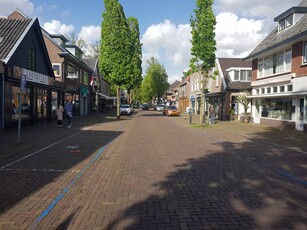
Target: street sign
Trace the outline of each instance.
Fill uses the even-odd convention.
[[[26,91],[26,75],[23,74],[21,77],[20,88],[21,92],[25,93]]]

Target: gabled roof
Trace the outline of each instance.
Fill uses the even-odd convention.
[[[95,71],[97,67],[98,59],[94,58],[89,58],[91,59],[82,59],[84,63],[88,65],[89,67]]]
[[[278,32],[278,26],[276,26],[274,30],[261,42],[258,45],[245,59],[250,59],[255,57],[267,51],[282,45],[286,44],[299,38],[307,35],[307,27],[306,29],[307,21],[307,14],[306,14],[297,22],[292,26],[280,32]],[[291,12],[298,12],[303,13],[301,12],[307,13],[307,0],[303,0],[297,7],[293,7],[274,19],[276,20],[280,17]]]
[[[220,73],[224,78],[228,89],[237,90],[251,89],[251,82],[235,82],[231,81],[231,79],[226,70],[230,68],[252,68],[252,62],[250,61],[244,61],[244,59],[240,58],[218,58],[217,60],[221,70],[222,70],[222,73]]]
[[[23,39],[29,29],[32,25],[36,19],[16,19],[0,18],[0,37],[2,38],[0,44],[0,60],[5,61],[3,62],[7,63],[9,59],[15,51]]]

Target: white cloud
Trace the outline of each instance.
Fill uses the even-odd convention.
[[[222,13],[216,16],[216,21],[217,21],[215,33],[216,33],[217,49],[216,57],[246,57],[257,45],[263,38],[266,34],[260,33],[263,25],[263,20],[257,20],[244,18],[240,18],[236,15],[231,13]]]
[[[17,9],[21,10],[24,14],[29,15],[31,15],[32,14],[34,10],[34,6],[32,2],[28,0],[1,0],[0,15],[6,16],[10,14],[16,10]]]
[[[48,33],[53,34],[62,34],[68,37],[70,37],[71,33],[73,33],[74,29],[74,26],[72,25],[61,24],[61,22],[57,20],[51,20],[53,21],[44,23],[43,27]]]
[[[95,42],[100,40],[101,34],[101,28],[100,26],[96,26],[90,25],[91,26],[86,26],[81,28],[81,32],[78,35],[78,39],[82,38],[85,41],[89,44],[91,44],[95,43]]]
[[[146,68],[146,60],[152,56],[158,59],[160,63],[164,65],[169,77],[169,82],[172,82],[177,79],[181,77],[181,70],[189,64],[190,56],[191,43],[190,42],[191,37],[190,28],[190,24],[176,26],[169,20],[165,20],[162,23],[155,25],[150,26],[143,35],[141,41],[143,45],[143,68]]]

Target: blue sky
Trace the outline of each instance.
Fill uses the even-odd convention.
[[[165,67],[168,74],[170,83],[180,79],[182,75],[182,71],[187,69],[189,65],[191,44],[190,43],[191,36],[190,31],[190,18],[196,6],[196,0],[119,0],[125,11],[126,17],[132,16],[138,19],[140,26],[141,37],[140,38],[143,45],[143,68],[146,69],[146,61],[149,57],[153,56],[159,60]],[[215,0],[213,8],[217,20],[216,31],[217,51],[216,53],[217,57],[246,57],[255,47],[277,24],[272,19],[289,8],[298,4],[302,0],[280,0],[277,5],[275,0]],[[40,22],[41,26],[51,33],[60,33],[68,35],[73,32],[77,37],[81,37],[89,43],[98,41],[100,37],[100,29],[102,18],[102,12],[104,9],[103,0],[0,0],[0,16],[6,16],[17,8],[30,17],[38,17]]]

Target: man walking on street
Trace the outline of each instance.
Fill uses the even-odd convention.
[[[65,105],[65,112],[68,123],[68,128],[71,128],[72,124],[72,110],[73,106],[71,102],[71,95],[68,95],[67,98],[67,103]]]

